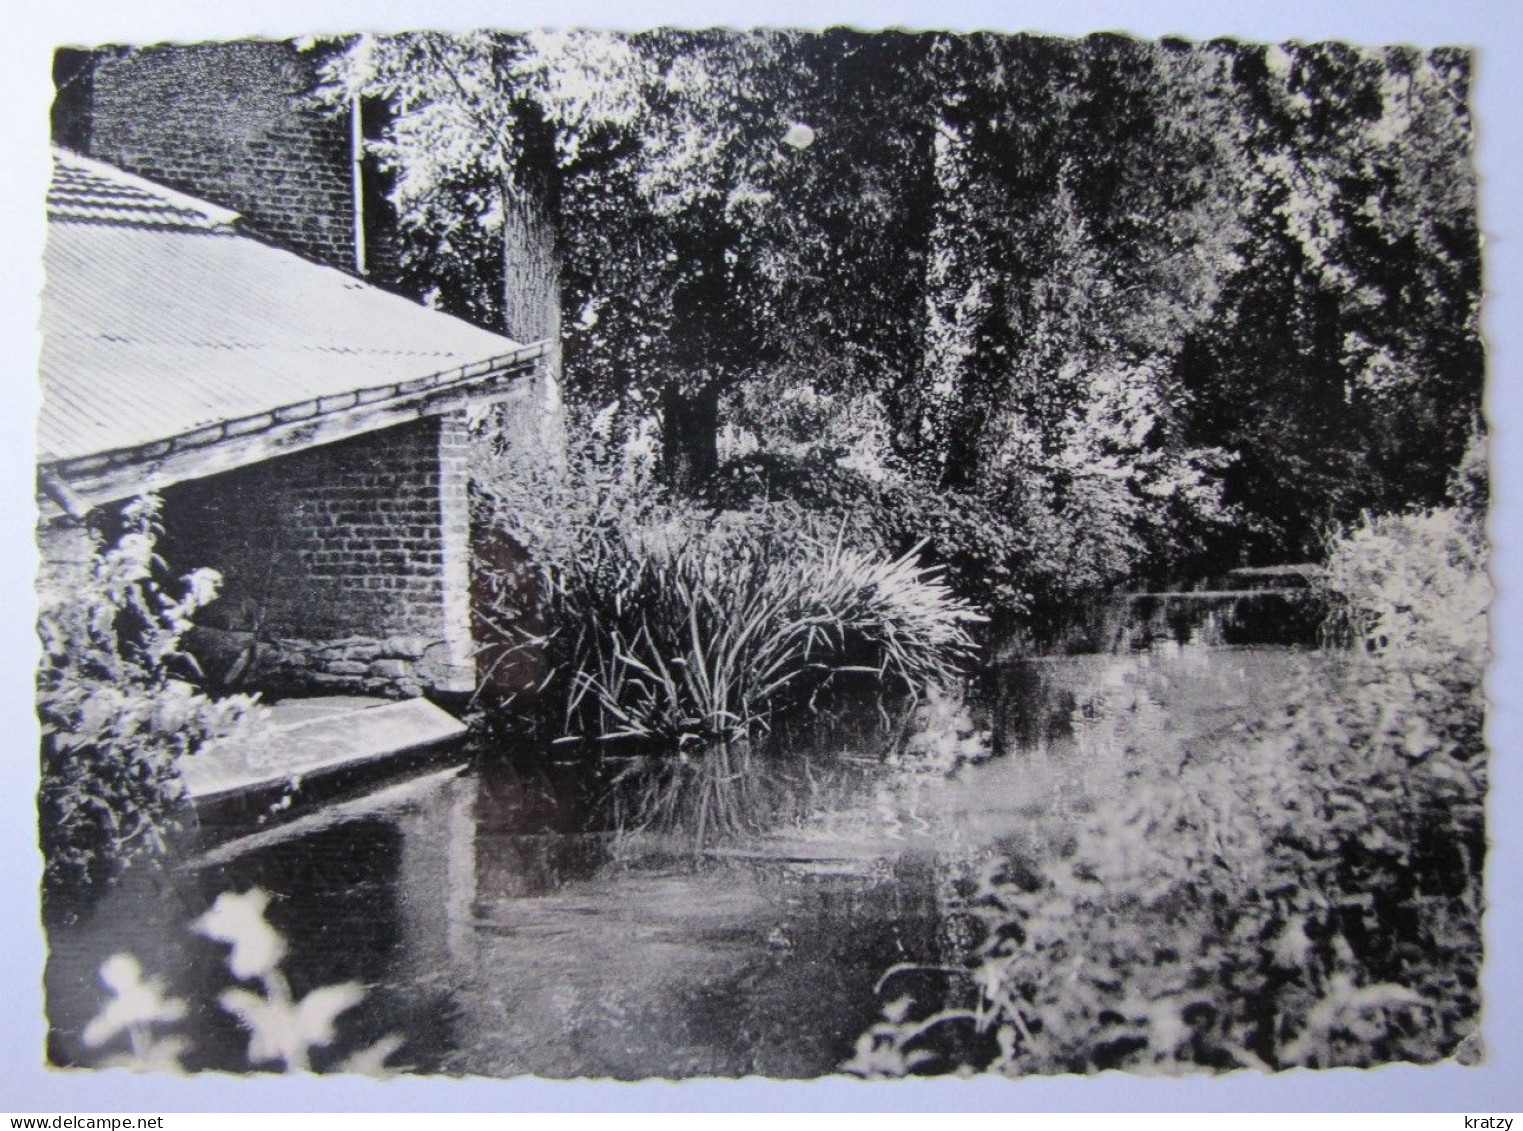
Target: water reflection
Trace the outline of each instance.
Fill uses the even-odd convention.
[[[1145,651],[1159,647],[1320,646],[1326,610],[1314,591],[1303,587],[1270,587],[1250,590],[1207,589],[1125,595],[1067,611],[1052,621],[1020,632],[1005,648],[1005,654],[1044,655],[1106,654]]]
[[[1039,858],[1095,798],[1127,787],[1129,768],[1161,749],[1203,756],[1316,663],[1294,595],[1223,605],[1206,600],[1139,599],[1115,605],[1075,632],[1076,655],[1011,648],[975,680],[967,698],[936,696],[912,705],[848,695],[827,711],[777,719],[770,734],[699,759],[555,761],[540,750],[484,751],[474,764],[389,788],[223,845],[167,874],[140,877],[77,928],[55,930],[48,977],[53,1059],[64,1064],[85,1060],[77,1035],[101,1000],[93,972],[108,954],[129,949],[194,1003],[192,1067],[244,1068],[244,1037],[214,1003],[227,981],[218,950],[184,929],[221,891],[260,886],[277,895],[269,916],[290,941],[289,974],[297,991],[354,977],[374,987],[362,1006],[341,1020],[334,1056],[396,1031],[408,1037],[398,1061],[422,1072],[557,1076],[816,1075],[835,1071],[879,1012],[878,979],[892,967],[904,967],[885,992],[914,995],[922,1008],[959,996],[943,968],[978,942],[961,903],[978,868]],[[971,1039],[950,1025],[944,1041]]]
[[[764,830],[777,803],[773,797],[788,795],[782,774],[768,774],[761,759],[754,756],[750,741],[724,742],[696,756],[632,760],[611,784],[608,812],[614,827],[626,834],[659,833],[687,835],[694,847],[701,850],[716,840],[724,841]]]

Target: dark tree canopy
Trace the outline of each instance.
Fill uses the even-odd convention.
[[[870,34],[824,31],[410,35],[354,41],[329,69],[329,96],[384,100],[390,119],[376,150],[395,178],[392,196],[412,244],[414,269],[447,306],[509,327],[561,333],[568,400],[618,444],[644,433],[669,485],[693,494],[736,458],[802,459],[818,476],[860,477],[948,509],[949,531],[970,514],[998,528],[933,538],[932,552],[972,554],[1035,590],[1068,591],[1206,558],[1280,560],[1307,556],[1330,521],[1440,498],[1477,424],[1483,365],[1478,333],[1479,265],[1465,53],[1330,45],[1146,42],[1108,34],[1081,40],[987,34]]]

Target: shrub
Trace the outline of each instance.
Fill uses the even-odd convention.
[[[1368,518],[1331,540],[1322,585],[1344,638],[1375,652],[1448,656],[1471,666],[1482,662],[1487,643],[1487,617],[1490,588],[1485,569],[1485,543],[1479,517],[1457,506]]]
[[[1188,559],[1194,547],[1227,522],[1208,471],[1187,461],[1144,470],[1115,467],[1098,457],[1081,459],[1063,476],[1005,474],[962,487],[939,486],[904,468],[891,468],[876,478],[826,458],[753,451],[722,466],[705,499],[719,509],[751,509],[777,501],[792,504],[841,524],[857,542],[896,556],[918,545],[926,562],[941,567],[954,592],[1015,623],[1042,612],[1071,609],[1076,599],[1104,592],[1125,581]]]
[[[47,889],[55,893],[83,893],[107,885],[133,860],[162,854],[181,822],[184,793],[178,763],[213,740],[236,733],[254,707],[248,696],[213,701],[177,675],[194,674],[194,664],[178,647],[195,611],[214,598],[219,579],[213,571],[201,570],[169,583],[159,580],[165,566],[154,551],[159,529],[157,500],[145,497],[125,506],[121,534],[109,547],[97,535],[95,560],[84,577],[67,585],[45,576],[40,581],[42,661],[37,684],[42,738],[39,807]]]
[[[957,663],[973,652],[966,626],[978,616],[909,555],[889,561],[827,539],[806,519],[773,515],[697,527],[679,525],[609,536],[572,561],[545,567],[551,617],[566,635],[568,676],[567,731],[589,737],[654,739],[674,744],[745,737],[779,703],[812,693],[834,674],[855,670],[910,691],[953,680]]]
[[[1430,1061],[1473,1052],[1478,1030],[1486,765],[1481,728],[1486,588],[1479,527],[1463,513],[1428,512],[1367,522],[1336,541],[1328,575],[1362,644],[1261,717],[1238,719],[1208,758],[1190,751],[1127,766],[1125,781],[1094,800],[1044,857],[997,857],[972,878],[959,909],[981,925],[949,998],[927,1011],[900,997],[861,1041],[849,1068],[863,1074],[894,1074],[961,1063],[1008,1073],[1152,1069],[1366,1065],[1392,1060]],[[962,1030],[958,1040],[937,1042],[947,1025]]]
[[[897,557],[915,549],[927,563],[941,569],[950,588],[962,598],[1009,616],[1028,612],[1032,598],[1028,565],[1034,557],[1017,524],[974,492],[934,489],[905,474],[875,480],[843,464],[765,453],[753,453],[725,464],[709,489],[708,501],[718,509],[754,510],[783,503],[817,515],[845,531],[852,544]]]
[[[945,568],[954,591],[1009,619],[1072,606],[1075,598],[1100,593],[1130,579],[1187,568],[1205,544],[1241,528],[1244,520],[1222,498],[1223,474],[1231,459],[1223,449],[1189,446],[1175,428],[1178,392],[1150,364],[1088,366],[1074,357],[1041,403],[1008,404],[976,425],[973,436],[931,438],[891,412],[881,395],[796,370],[777,370],[731,394],[726,403],[720,474],[710,493],[719,506],[749,508],[759,501],[788,501],[839,519],[895,556],[922,542],[926,561]]]

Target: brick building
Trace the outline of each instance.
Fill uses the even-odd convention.
[[[39,473],[44,560],[60,569],[81,563],[82,519],[93,509],[155,489],[164,495],[165,557],[179,568],[212,566],[226,578],[222,597],[206,611],[196,639],[211,675],[274,691],[351,691],[400,697],[471,689],[474,677],[469,609],[469,539],[463,443],[467,414],[491,403],[536,402],[544,344],[528,348],[255,238],[239,213],[60,149],[50,194],[44,301]],[[336,240],[343,228],[308,224],[289,239]]]
[[[423,272],[403,269],[403,236],[388,194],[394,182],[368,144],[384,134],[390,110],[378,101],[321,107],[315,98],[324,62],[343,45],[330,41],[300,45],[292,41],[246,40],[234,42],[59,50],[54,59],[53,141],[65,148],[237,212],[246,232],[415,299],[434,287]],[[553,230],[527,232],[506,224],[501,259],[481,267],[503,277],[500,310],[489,316],[470,303],[468,317],[492,317],[485,326],[521,341],[551,341],[543,405],[532,414],[509,414],[508,428],[535,428],[541,441],[559,444],[560,394],[559,330],[560,326],[559,262]]]
[[[323,55],[319,49],[303,51],[290,42],[250,40],[237,42],[59,51],[55,63],[54,143],[237,212],[245,229],[309,258],[384,283],[393,276],[392,218],[379,173],[364,155],[357,123],[350,114],[331,115],[314,107],[309,99]]]

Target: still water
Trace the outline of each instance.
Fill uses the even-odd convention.
[[[1160,598],[1123,601],[1049,642],[1008,646],[974,681],[964,703],[939,696],[912,706],[861,701],[780,723],[765,741],[694,762],[550,761],[543,753],[481,752],[469,766],[442,769],[220,844],[167,873],[140,877],[79,924],[53,929],[48,978],[52,1060],[89,1064],[79,1033],[104,999],[94,973],[109,954],[127,951],[190,1003],[188,1068],[246,1069],[247,1037],[215,1001],[230,983],[220,947],[186,930],[219,893],[261,887],[273,895],[268,917],[290,944],[285,969],[295,993],[354,979],[368,987],[364,1002],[340,1019],[334,1050],[350,1051],[392,1032],[406,1039],[391,1064],[426,1073],[567,1077],[814,1076],[836,1072],[888,998],[909,992],[926,1004],[947,991],[944,973],[912,972],[879,986],[890,967],[954,965],[974,941],[958,908],[960,879],[991,854],[1037,857],[1097,796],[1122,787],[1128,762],[1191,747],[1203,756],[1255,713],[1274,709],[1333,657],[1314,648],[1315,618],[1295,594],[1267,593],[1247,599]]]

